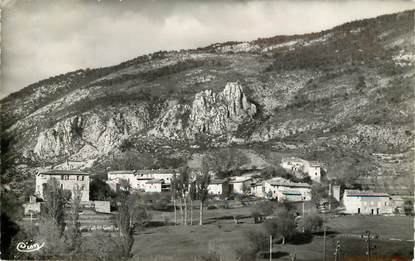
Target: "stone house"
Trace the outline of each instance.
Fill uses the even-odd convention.
[[[311,186],[306,183],[297,183],[280,177],[276,177],[263,182],[263,188],[264,186],[263,192],[266,197],[270,197],[278,200],[279,201],[307,201],[311,200]]]
[[[213,195],[222,195],[227,192],[229,191],[229,183],[224,179],[213,179],[208,186],[208,194]]]
[[[57,180],[59,184],[61,189],[67,190],[71,192],[71,196],[73,197],[73,193],[72,193],[75,188],[79,189],[81,193],[81,202],[89,202],[89,192],[90,178],[90,174],[85,172],[73,170],[50,170],[39,172],[36,176],[36,180],[35,195],[40,198],[44,199],[44,191],[47,186],[47,181],[53,178]]]
[[[239,176],[235,177],[232,177],[229,183],[231,187],[232,188],[230,188],[233,193],[239,194],[243,194],[247,191],[250,191],[251,189],[251,184],[253,180],[251,177],[247,176]]]
[[[343,204],[345,208],[345,213],[352,214],[374,215],[385,214],[392,214],[394,207],[391,196],[385,193],[378,193],[371,191],[349,190],[345,190],[343,196]]]

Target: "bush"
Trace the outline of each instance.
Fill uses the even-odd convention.
[[[268,236],[263,233],[264,232],[258,231],[246,231],[243,236],[243,240],[245,240],[248,244],[248,246],[239,248],[235,250],[235,253],[237,257],[237,260],[243,261],[247,261],[256,260],[256,254],[259,252],[267,249],[269,245],[268,240]]]
[[[312,215],[307,215],[303,217],[302,222],[302,227],[304,228],[304,232],[307,233],[311,233],[320,231],[322,227],[324,222],[322,217],[320,215],[316,214],[310,214]]]

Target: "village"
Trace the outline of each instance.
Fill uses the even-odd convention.
[[[107,193],[114,195],[125,193],[141,196],[141,204],[152,210],[146,226],[151,230],[152,224],[160,224],[164,227],[179,227],[193,225],[211,226],[213,222],[220,226],[223,222],[241,226],[248,224],[246,220],[252,219],[253,224],[261,223],[268,220],[279,220],[274,211],[289,206],[294,209],[294,215],[290,216],[299,231],[304,230],[306,225],[300,221],[305,220],[307,216],[317,218],[312,231],[319,233],[329,227],[325,223],[336,223],[345,220],[367,217],[364,222],[370,222],[370,218],[384,217],[393,222],[406,215],[412,215],[413,211],[407,201],[401,196],[384,193],[345,187],[328,178],[326,164],[294,157],[282,158],[279,168],[284,171],[282,176],[274,173],[270,175],[261,169],[245,170],[236,176],[230,175],[226,177],[213,171],[193,170],[189,168],[143,170],[115,170],[106,172],[106,179],[100,181],[99,185],[108,189]],[[56,181],[60,189],[70,194],[69,206],[74,199],[75,191],[79,192],[81,210],[79,219],[81,231],[87,233],[97,231],[116,232],[119,228],[112,221],[112,216],[117,214],[120,203],[116,197],[97,197],[96,177],[92,173],[76,170],[58,170],[52,169],[39,172],[36,176],[35,192],[28,203],[24,204],[25,221],[35,225],[45,199],[45,193],[52,179]],[[206,176],[206,199],[200,198],[198,182],[202,176]],[[337,228],[329,226],[332,231]],[[362,227],[362,233],[366,229]]]

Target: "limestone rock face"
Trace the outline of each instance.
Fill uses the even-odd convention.
[[[190,106],[188,105],[178,104],[172,101],[166,105],[164,109],[158,119],[156,120],[155,125],[148,133],[151,136],[159,138],[164,138],[176,140],[181,139],[186,139],[187,137],[185,131],[186,126],[188,121],[188,116],[190,112]]]
[[[191,105],[182,104],[172,101],[168,103],[155,124],[155,126],[148,134],[155,137],[173,139],[194,139],[197,134],[220,135],[228,134],[234,132],[240,124],[251,119],[257,111],[256,107],[253,103],[249,102],[240,83],[236,82],[231,82],[226,84],[222,92],[217,93],[210,90],[203,91],[196,94]]]
[[[143,130],[149,123],[149,115],[145,106],[140,106],[132,110],[129,108],[123,108],[111,110],[110,114],[99,114],[87,113],[77,116],[73,116],[58,122],[53,126],[41,132],[38,137],[33,152],[40,159],[46,159],[51,160],[63,157],[71,157],[71,159],[79,159],[83,160],[105,154],[121,144],[124,139]]]
[[[204,133],[215,135],[219,135],[231,132],[236,131],[238,125],[247,120],[251,119],[257,111],[256,106],[248,101],[240,83],[236,82],[230,82],[232,83],[227,83],[223,91],[219,93],[215,93],[209,90],[196,94],[192,107],[189,119],[189,134]]]

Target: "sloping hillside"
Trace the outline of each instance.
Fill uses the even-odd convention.
[[[337,176],[357,181],[375,189],[404,193],[413,190],[413,133],[414,99],[414,10],[401,13],[348,23],[326,31],[304,35],[280,36],[246,42],[220,43],[194,50],[162,52],[142,56],[113,67],[79,70],[38,82],[1,100],[2,146],[2,181],[20,189],[33,179],[33,173],[39,168],[55,166],[63,168],[83,168],[95,170],[135,167],[176,167],[196,155],[224,147],[231,147],[256,155],[271,164],[277,164],[281,155],[295,155],[328,163],[330,176]]]

